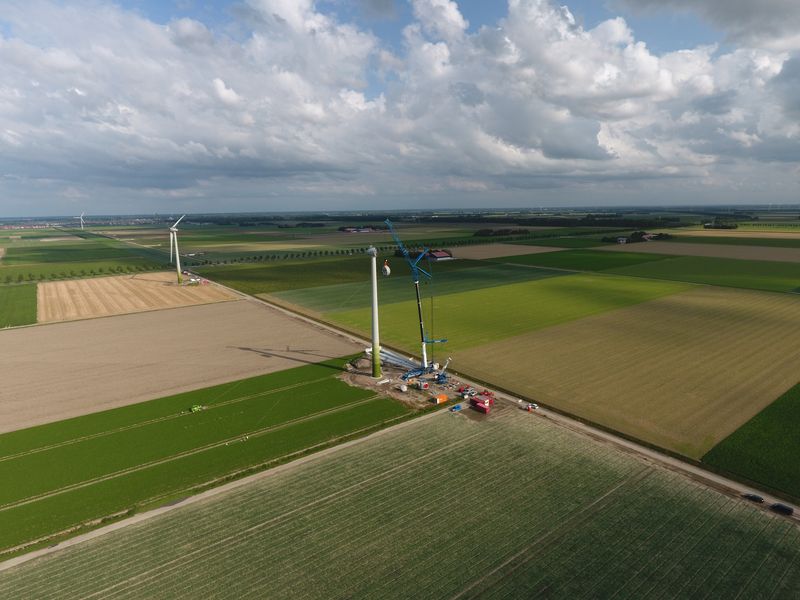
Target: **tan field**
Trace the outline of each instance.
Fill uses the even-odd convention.
[[[702,287],[642,304],[594,316],[456,353],[453,363],[459,370],[568,412],[697,459],[796,383],[800,369],[800,301],[794,296],[761,292]]]
[[[1,262],[5,254],[6,250],[4,247],[0,247],[0,260]]]
[[[4,432],[261,374],[355,353],[362,348],[344,338],[280,312],[259,302],[240,300],[206,305],[0,331],[0,378],[3,382],[0,398],[0,432]]]
[[[42,323],[98,317],[232,300],[239,297],[225,288],[212,284],[178,286],[175,272],[166,272],[41,283],[37,286],[37,309],[38,321]]]
[[[669,242],[652,241],[630,245],[622,244],[597,247],[596,250],[607,251],[639,252],[659,254],[725,258],[736,259],[787,262],[800,262],[800,248],[790,248],[755,246],[744,246],[715,244]]]
[[[565,248],[515,244],[499,244],[492,244],[478,245],[463,247],[458,247],[453,250],[454,257],[468,259],[488,259],[529,254],[534,254],[558,251],[563,251]]]

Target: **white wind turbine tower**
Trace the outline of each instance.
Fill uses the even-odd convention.
[[[172,262],[173,252],[174,247],[174,252],[178,284],[182,284],[182,276],[179,255],[178,242],[177,235],[178,231],[177,226],[186,215],[182,215],[169,229],[170,235],[170,262]]]
[[[80,224],[81,230],[84,230],[84,218],[85,212],[82,212],[80,216],[73,217],[76,219],[80,219]]]

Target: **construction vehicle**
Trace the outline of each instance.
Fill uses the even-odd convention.
[[[451,360],[449,356],[443,367],[439,372],[436,377],[435,382],[438,385],[446,385],[448,381],[448,376],[446,372]]]
[[[420,261],[428,255],[428,249],[424,248],[416,258],[412,259],[410,253],[401,240],[395,230],[390,220],[386,218],[385,223],[388,227],[393,239],[410,267],[412,278],[414,284],[417,304],[422,355],[422,362],[421,366],[422,372],[412,375],[412,371],[403,376],[405,380],[422,374],[431,372],[428,361],[427,350],[427,344],[443,343],[447,341],[446,339],[431,339],[426,336],[423,319],[422,303],[419,284],[420,280],[420,273],[424,274],[428,279],[432,279],[432,274],[419,266]]]

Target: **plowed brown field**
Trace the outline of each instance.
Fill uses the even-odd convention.
[[[211,303],[235,299],[236,295],[222,287],[213,284],[184,286],[176,285],[176,273],[168,272],[39,283],[37,291],[37,315],[40,323],[106,316],[160,309]]]
[[[456,258],[473,259],[486,259],[542,253],[558,251],[563,251],[565,248],[517,244],[501,244],[490,244],[460,247],[453,250],[453,254]]]
[[[343,338],[254,301],[241,300],[206,305],[0,331],[0,433],[195,389],[355,353],[360,347]]]
[[[603,425],[697,459],[783,393],[800,379],[800,300],[791,295],[704,287],[455,353],[454,364],[464,372]]]
[[[784,262],[800,262],[800,248],[791,248],[718,244],[667,242],[652,241],[633,245],[611,245],[594,248],[601,251],[634,252],[674,255],[707,257]]]

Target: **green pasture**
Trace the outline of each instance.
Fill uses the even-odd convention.
[[[500,262],[537,266],[549,268],[583,271],[601,271],[652,262],[666,260],[673,258],[666,255],[648,254],[632,252],[613,252],[597,251],[586,249],[577,249],[559,252],[514,256],[495,259]]]
[[[788,520],[773,517],[739,499],[727,496],[534,415],[499,406],[489,418],[442,413],[365,441],[306,461],[203,501],[193,503],[52,554],[0,572],[0,598],[190,598],[233,597],[313,599],[368,598],[377,600],[408,598],[794,598],[800,588],[800,530]]]
[[[630,276],[663,279],[713,285],[781,292],[796,291],[800,286],[800,264],[783,262],[743,260],[705,257],[671,257],[661,255],[662,259],[625,267],[611,268],[609,272]]]
[[[380,427],[383,423],[403,417],[410,412],[400,404],[346,384],[336,378],[345,359],[338,359],[125,407],[0,435],[0,480],[15,483],[0,487],[0,548],[8,548],[55,534],[74,526],[167,499],[238,471],[253,468],[332,443],[337,439]],[[205,407],[197,413],[190,410],[196,404]]]
[[[729,245],[756,246],[765,247],[782,247],[793,248],[800,247],[800,230],[797,231],[798,235],[797,239],[776,238],[762,237],[728,237],[722,236],[718,237],[708,236],[675,235],[671,238],[663,241],[686,243],[695,243]]]
[[[0,328],[31,324],[37,321],[37,289],[35,283],[9,286],[0,286]]]
[[[586,236],[581,237],[538,238],[534,240],[519,242],[528,245],[532,245],[553,247],[574,248],[589,248],[608,244],[597,238]]]
[[[433,279],[421,278],[421,295],[426,298],[446,296],[479,289],[492,288],[519,282],[531,281],[565,275],[558,271],[499,264],[487,264],[480,261],[459,260],[435,265]],[[342,311],[371,307],[371,281],[365,278],[361,283],[344,283],[333,285],[290,290],[276,293],[272,296],[282,301],[320,313]],[[413,283],[405,263],[396,258],[392,263],[393,274],[388,278],[379,278],[379,300],[382,306],[405,301],[414,297]]]
[[[0,263],[0,283],[17,283],[28,281],[85,277],[118,273],[136,272],[162,268],[166,262],[162,253],[121,243],[88,232],[83,234],[84,238],[76,237],[69,240],[44,241],[40,239],[29,237],[24,240],[11,240],[5,247],[5,255]],[[69,232],[59,231],[55,237],[69,237]]]
[[[800,418],[800,385],[796,385],[717,445],[702,458],[703,462],[713,466],[800,499],[800,436],[797,429]]]
[[[660,282],[604,275],[577,274],[560,277],[552,277],[508,285],[473,290],[434,298],[433,313],[429,301],[425,303],[428,334],[432,337],[446,337],[450,340],[440,352],[449,352],[476,346],[587,316],[646,301],[682,291],[688,288],[685,284]],[[380,311],[382,338],[386,343],[416,352],[418,345],[417,310],[412,288],[409,284],[408,300],[391,304],[383,304]],[[367,334],[370,330],[371,311],[368,307],[353,310],[326,313],[326,318],[342,326]]]

